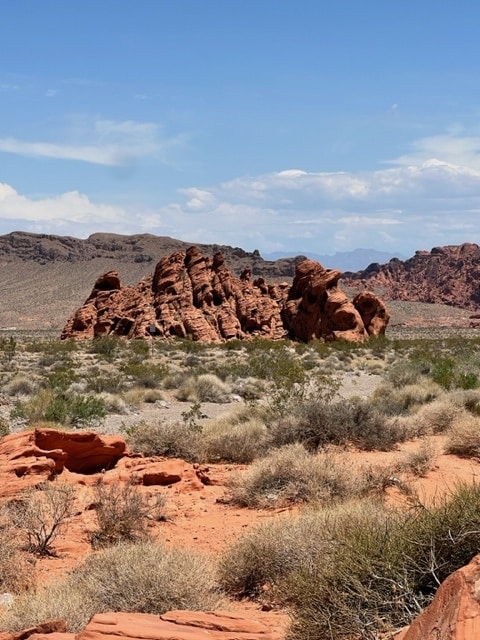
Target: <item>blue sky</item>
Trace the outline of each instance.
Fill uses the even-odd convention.
[[[411,255],[416,249],[480,240],[480,45],[478,39],[480,4],[474,1],[388,0],[94,0],[0,0],[0,234],[19,230],[84,237],[98,231],[168,235],[194,242],[231,244],[250,250],[331,253],[365,247]]]

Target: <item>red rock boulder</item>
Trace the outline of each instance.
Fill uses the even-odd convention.
[[[235,613],[219,611],[207,612],[173,611],[160,616],[148,614],[130,613],[108,613],[95,615],[82,632],[77,636],[78,640],[109,640],[113,638],[121,638],[127,640],[264,640],[284,640],[288,620],[286,616],[264,614],[261,621],[250,619]]]
[[[439,588],[432,602],[417,618],[410,627],[397,635],[395,640],[478,640],[480,636],[480,555],[477,555],[469,564],[450,575]]]

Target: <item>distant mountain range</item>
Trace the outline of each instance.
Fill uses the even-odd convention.
[[[94,234],[87,239],[41,234],[14,232],[0,237],[0,328],[14,327],[27,330],[63,327],[73,311],[83,304],[98,277],[110,270],[118,271],[122,284],[133,284],[151,274],[159,259],[178,250],[184,251],[193,244],[171,238],[146,234],[127,236],[103,233]],[[211,256],[217,252],[221,252],[229,269],[237,276],[245,269],[249,269],[254,277],[261,276],[272,282],[290,281],[294,274],[296,265],[306,257],[319,261],[325,267],[343,271],[342,284],[353,288],[372,289],[391,300],[444,303],[473,310],[480,309],[480,250],[477,245],[465,244],[458,247],[446,247],[417,252],[415,256],[405,261],[388,253],[365,249],[328,255],[288,256],[269,253],[263,258],[258,251],[247,252],[237,247],[197,244],[202,253]]]
[[[405,261],[407,257],[399,253],[393,253],[380,251],[373,249],[358,248],[352,251],[346,252],[337,252],[332,255],[317,254],[309,252],[273,252],[262,255],[266,260],[273,261],[283,258],[295,257],[301,253],[310,259],[318,261],[326,268],[334,268],[343,271],[358,271],[364,269],[373,263],[378,263],[382,264],[387,262],[393,258],[397,258]]]

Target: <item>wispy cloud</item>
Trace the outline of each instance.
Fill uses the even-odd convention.
[[[408,162],[399,157],[386,168],[360,172],[313,172],[297,168],[238,178],[214,185],[194,185],[179,190],[176,197],[168,203],[148,208],[133,202],[124,206],[94,202],[86,195],[74,191],[42,199],[35,199],[19,194],[10,185],[0,185],[0,219],[11,228],[34,225],[36,230],[82,235],[100,230],[130,233],[147,232],[177,237],[193,242],[228,244],[252,250],[293,250],[330,253],[364,246],[410,254],[417,249],[469,241],[480,243],[480,167],[476,166],[477,139],[450,132],[446,137],[449,143],[442,147],[438,137],[415,142]],[[95,125],[96,145],[67,147],[50,144],[37,151],[39,155],[70,154],[101,164],[112,164],[122,162],[113,156],[126,146],[147,145],[157,132],[155,125],[125,120],[120,122],[97,118]],[[455,153],[462,163],[453,162]]]
[[[81,124],[77,123],[71,131],[66,131],[64,136],[74,138],[74,142],[26,141],[11,137],[0,139],[0,151],[33,157],[39,157],[79,161],[108,166],[126,166],[143,157],[156,155],[160,161],[166,162],[166,154],[167,150],[182,143],[182,136],[168,138],[162,136],[158,125],[150,122],[138,122],[131,120],[119,121],[97,118],[92,122],[88,119],[80,118]],[[77,139],[82,139],[85,143],[77,143]]]

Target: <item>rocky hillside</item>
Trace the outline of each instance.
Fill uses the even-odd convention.
[[[51,235],[14,232],[0,237],[0,276],[2,299],[0,310],[0,329],[14,327],[18,329],[61,328],[69,316],[87,297],[95,280],[99,274],[112,270],[118,271],[123,283],[132,284],[152,274],[158,260],[178,250],[186,250],[191,244],[167,237],[162,237],[146,234],[129,236],[101,233],[95,234],[84,240],[76,238]],[[296,265],[304,257],[290,258],[274,261],[264,261],[258,251],[249,253],[239,248],[215,245],[199,245],[200,250],[210,254],[221,250],[230,269],[238,276],[247,267],[254,276],[262,276],[268,279],[292,279]]]
[[[82,239],[66,236],[14,232],[0,237],[0,264],[15,262],[32,262],[42,266],[55,262],[72,264],[94,260],[113,260],[117,269],[125,265],[147,265],[140,270],[146,275],[150,273],[159,259],[176,251],[186,249],[193,244],[164,236],[156,236],[149,234],[126,236],[116,234],[100,233],[93,234],[86,239]],[[210,253],[221,252],[224,256],[234,273],[239,274],[246,268],[250,268],[253,274],[265,277],[293,277],[295,265],[305,257],[284,258],[273,261],[264,260],[258,251],[247,252],[240,248],[214,244],[210,245],[198,244],[200,251]]]
[[[373,263],[365,270],[355,273],[344,273],[343,284],[348,287],[373,289],[387,299],[446,304],[474,311],[480,308],[480,246],[472,243],[465,243],[458,246],[435,247],[430,251],[417,251],[414,257],[404,261],[395,258],[383,265]]]

